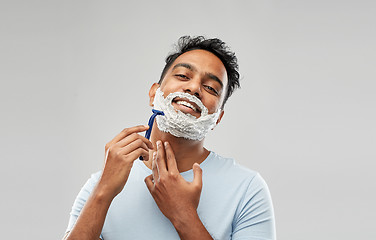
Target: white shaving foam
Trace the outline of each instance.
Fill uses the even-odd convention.
[[[164,112],[164,116],[160,115],[156,116],[156,121],[159,129],[164,132],[168,132],[174,136],[192,140],[197,140],[201,141],[205,137],[209,130],[215,127],[218,118],[220,113],[220,108],[216,112],[212,114],[208,114],[208,110],[200,100],[195,96],[187,93],[179,92],[170,93],[165,99],[163,93],[159,87],[156,92],[153,104],[154,104],[154,109],[159,110]],[[172,104],[173,99],[177,97],[185,98],[194,103],[201,109],[201,115],[198,119],[194,116],[175,109]]]

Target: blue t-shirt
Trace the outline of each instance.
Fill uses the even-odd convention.
[[[207,158],[200,165],[203,171],[203,187],[197,212],[204,226],[214,239],[253,240],[264,240],[275,239],[275,225],[273,207],[269,191],[265,182],[258,173],[236,164],[233,159],[224,158],[211,151]],[[108,211],[102,231],[101,238],[105,240],[144,239],[159,239],[164,240],[179,239],[179,235],[169,220],[162,214],[147,188],[144,179],[153,172],[141,161],[135,160],[125,187],[113,200]],[[96,172],[85,184],[78,195],[73,205],[67,231],[71,231],[87,199],[101,176],[101,172]],[[193,181],[193,170],[180,173],[188,181]]]

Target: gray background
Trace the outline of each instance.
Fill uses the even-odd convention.
[[[207,147],[222,155],[235,158],[238,162],[261,173],[269,185],[274,202],[278,238],[286,240],[311,239],[376,239],[375,218],[376,187],[373,173],[376,168],[375,137],[376,131],[375,94],[375,13],[376,7],[374,1],[230,1],[42,1],[14,1],[1,1],[0,14],[0,43],[1,165],[0,172],[1,194],[1,234],[3,239],[58,239],[63,236],[68,220],[70,209],[76,195],[91,173],[102,168],[104,153],[104,145],[125,127],[146,123],[150,115],[147,93],[151,84],[158,79],[165,57],[179,36],[189,34],[223,38],[237,54],[242,75],[242,88],[229,99],[223,121],[207,138]]]

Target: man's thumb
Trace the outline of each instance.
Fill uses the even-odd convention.
[[[202,187],[202,170],[199,164],[198,163],[194,163],[193,165],[193,169],[194,177],[193,182],[194,184],[199,186]]]

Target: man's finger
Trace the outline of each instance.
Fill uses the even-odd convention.
[[[159,178],[159,173],[157,163],[156,165],[157,152],[154,152],[152,158],[152,173],[153,179],[158,180]]]
[[[145,143],[140,139],[137,138],[136,140],[130,143],[126,146],[120,149],[119,153],[123,155],[125,155],[129,154],[139,148],[141,148],[145,150],[145,151],[149,151],[149,149]]]
[[[149,149],[153,149],[153,145],[151,141],[137,133],[133,133],[125,137],[115,144],[116,146],[123,147],[136,140],[139,139],[145,143]]]
[[[167,163],[168,171],[173,172],[179,172],[178,170],[176,161],[174,153],[171,146],[168,142],[166,142],[164,143],[165,147],[166,159]]]
[[[146,159],[148,159],[149,153],[149,152],[142,148],[137,148],[137,149],[128,154],[127,156],[133,161],[137,159],[141,156],[145,158]]]
[[[136,133],[145,131],[150,127],[147,125],[140,125],[129,128],[126,128],[124,129],[110,141],[107,145],[112,146],[114,144],[115,144],[125,137],[133,133]]]
[[[193,167],[194,178],[192,183],[195,185],[200,186],[198,187],[202,188],[202,169],[201,169],[199,164],[194,162]]]
[[[159,175],[163,175],[163,174],[167,173],[167,169],[166,162],[165,151],[162,142],[158,140],[157,143],[157,150],[156,163],[158,168],[159,174]]]
[[[153,176],[152,175],[148,175],[150,176],[147,176],[144,180],[150,193],[151,193],[154,186],[153,180]]]

